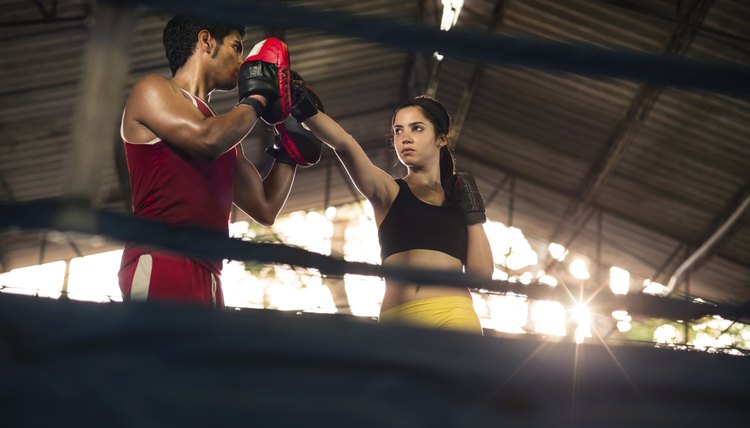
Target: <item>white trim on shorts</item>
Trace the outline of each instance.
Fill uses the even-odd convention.
[[[130,299],[134,301],[146,301],[148,298],[148,291],[149,293],[151,275],[153,267],[153,260],[151,254],[144,254],[139,256],[136,268],[132,279],[130,295]]]

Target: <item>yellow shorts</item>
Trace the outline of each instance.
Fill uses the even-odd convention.
[[[379,318],[381,322],[397,321],[437,329],[449,329],[482,334],[482,329],[480,321],[473,307],[472,299],[459,296],[442,297],[422,299],[408,302],[381,312]]]

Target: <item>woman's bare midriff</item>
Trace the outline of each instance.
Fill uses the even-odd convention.
[[[470,292],[465,288],[461,288],[437,285],[404,283],[390,279],[386,279],[386,289],[381,308],[381,312],[411,301],[437,297],[460,296],[471,297]],[[419,249],[393,254],[383,261],[383,266],[404,266],[429,269],[441,269],[461,272],[463,268],[462,262],[458,259],[438,251]]]

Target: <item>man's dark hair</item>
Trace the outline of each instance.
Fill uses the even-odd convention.
[[[220,44],[225,37],[233,31],[238,31],[241,37],[245,37],[245,28],[241,26],[229,25],[207,20],[181,15],[176,15],[169,20],[164,29],[163,34],[163,42],[172,75],[173,77],[177,70],[185,64],[194,51],[196,42],[197,34],[202,30],[207,30]]]

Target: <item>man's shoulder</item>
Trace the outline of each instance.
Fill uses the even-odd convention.
[[[172,82],[164,77],[157,74],[148,74],[137,81],[133,88],[133,91],[163,90],[167,89],[171,89],[172,86],[174,86]]]
[[[169,79],[163,77],[157,74],[149,74],[138,80],[131,90],[127,102],[127,106],[140,108],[146,108],[157,100],[171,100],[177,97],[184,97],[183,93],[176,84]]]

